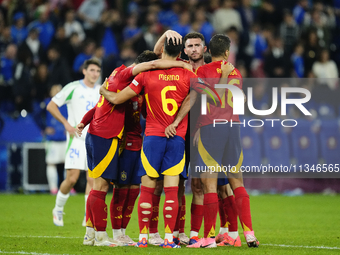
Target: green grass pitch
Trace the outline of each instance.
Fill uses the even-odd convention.
[[[84,213],[84,196],[80,194],[70,197],[65,207],[64,227],[57,227],[53,225],[51,212],[55,202],[55,197],[47,194],[16,195],[0,194],[0,254],[30,254],[34,255],[51,254],[128,254],[132,253],[145,254],[284,254],[340,254],[340,196],[325,196],[313,194],[296,197],[287,197],[279,195],[272,195],[250,196],[253,225],[256,236],[260,242],[260,247],[256,249],[246,247],[241,227],[239,230],[242,242],[242,247],[220,247],[213,249],[192,249],[186,248],[171,250],[153,246],[144,249],[132,247],[90,247],[81,245],[85,230],[81,225]],[[126,233],[136,241],[138,237],[138,226],[136,207]],[[191,195],[187,195],[187,209],[186,232],[189,236],[190,220],[190,209]],[[159,223],[159,229],[161,236],[165,235],[163,222],[162,218]],[[109,218],[107,232],[112,238],[111,224]],[[109,194],[106,199],[107,204],[110,204],[111,195]],[[217,225],[217,232],[219,228],[219,219]],[[163,196],[160,204],[164,202]]]

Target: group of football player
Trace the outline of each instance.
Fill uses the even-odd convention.
[[[215,89],[213,85],[217,83],[235,85],[242,89],[242,78],[240,73],[232,64],[227,62],[231,40],[226,35],[218,34],[212,37],[209,43],[210,63],[204,58],[207,49],[203,35],[196,32],[189,33],[184,38],[175,31],[167,30],[155,45],[154,52],[144,51],[129,68],[124,65],[117,67],[99,89],[95,82],[101,64],[92,59],[84,63],[84,79],[67,85],[53,98],[47,108],[57,120],[63,123],[68,133],[68,145],[65,163],[67,174],[57,195],[55,208],[53,210],[53,223],[58,226],[63,226],[63,209],[71,189],[79,176],[79,171],[86,168],[76,162],[87,156],[88,180],[85,217],[86,233],[83,241],[83,245],[112,246],[133,245],[139,247],[146,247],[150,244],[168,248],[181,248],[180,244],[185,244],[189,248],[210,248],[218,246],[241,246],[237,217],[240,221],[248,247],[258,247],[259,243],[252,228],[249,197],[243,185],[242,174],[239,170],[243,159],[240,137],[240,125],[212,125],[215,119],[226,119],[238,123],[239,117],[233,114],[232,94],[226,89]],[[184,182],[190,176],[193,198],[191,206],[191,227],[189,238],[184,232],[186,206]],[[138,207],[139,239],[137,244],[125,233],[138,195]],[[107,207],[105,200],[111,181],[114,185],[110,209],[113,238],[109,238],[106,231],[107,221]],[[164,190],[165,196],[163,211],[165,230],[164,240],[159,236],[158,229],[160,195]],[[213,167],[233,165],[234,172],[204,171],[189,175],[188,168],[193,170],[197,166],[207,167],[210,171]],[[200,109],[195,109],[201,97],[206,99],[208,114],[200,114]],[[57,108],[67,103],[69,116],[67,120],[61,115]],[[144,138],[141,134],[140,113],[146,118],[146,124]],[[100,97],[95,104],[85,96],[89,94],[100,93]],[[220,231],[216,236],[216,219],[219,211],[221,224]],[[204,218],[204,238],[197,237]],[[183,46],[189,61],[180,59]],[[75,140],[83,141],[83,145],[74,146]],[[191,126],[188,122],[189,110]]]

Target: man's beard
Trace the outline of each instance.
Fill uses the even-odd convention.
[[[189,58],[191,61],[196,62],[201,61],[199,60],[203,59],[203,55],[199,56],[197,59]]]

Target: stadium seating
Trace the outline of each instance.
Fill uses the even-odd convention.
[[[290,154],[289,147],[288,136],[283,130],[282,125],[276,125],[272,126],[267,124],[268,125],[264,125],[264,130],[262,134],[263,140],[264,151],[264,155],[267,159],[269,164],[272,166],[281,166],[279,165],[288,166],[290,163]]]
[[[318,148],[317,137],[315,133],[313,132],[312,128],[313,122],[305,120],[298,120],[298,125],[292,129],[291,136],[291,145],[293,156],[296,160],[296,164],[300,165],[303,164],[318,164]]]
[[[340,146],[340,134],[338,120],[324,120],[321,125],[320,136],[320,145],[322,158],[323,158],[326,164],[339,164]]]
[[[259,135],[254,128],[247,126],[241,128],[241,141],[243,152],[243,165],[246,166],[260,166],[262,157],[261,153],[262,151],[260,139]]]

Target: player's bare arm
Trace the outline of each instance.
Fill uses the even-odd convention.
[[[171,38],[173,42],[180,44],[182,43],[182,36],[177,32],[173,30],[167,30],[159,39],[156,43],[154,47],[154,53],[155,53],[159,56],[161,56],[162,53],[161,50],[164,44],[165,40],[170,40]]]
[[[187,69],[191,71],[193,71],[192,66],[189,64],[182,61],[167,60],[159,59],[160,60],[151,61],[138,64],[133,68],[132,73],[134,76],[142,72],[154,69],[166,69],[174,67],[179,67]]]
[[[76,129],[70,125],[70,124],[64,116],[60,113],[59,108],[55,102],[51,101],[50,101],[46,108],[52,115],[53,117],[63,124],[68,133],[72,136],[74,136],[76,133]]]
[[[137,95],[137,93],[136,93],[129,87],[124,88],[121,92],[117,93],[116,92],[108,91],[106,88],[105,82],[104,82],[101,87],[100,90],[100,94],[106,98],[109,102],[116,105],[121,104],[125,102],[133,97]]]
[[[196,100],[197,96],[197,92],[193,90],[190,91],[190,92],[184,100],[174,122],[168,126],[165,130],[165,134],[167,138],[172,137],[176,135],[176,129],[180,123],[188,113],[191,108],[194,104]]]

